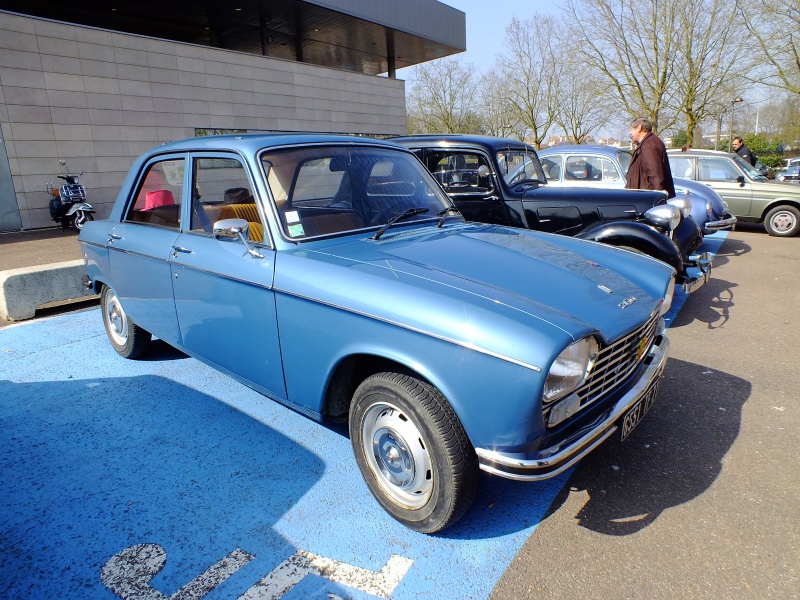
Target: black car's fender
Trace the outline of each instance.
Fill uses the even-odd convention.
[[[684,272],[684,265],[680,250],[670,238],[644,223],[628,221],[617,221],[608,223],[602,223],[590,229],[583,231],[575,236],[576,237],[609,245],[633,249],[669,264],[679,273]]]

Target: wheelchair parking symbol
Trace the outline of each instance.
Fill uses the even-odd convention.
[[[255,557],[242,549],[236,549],[169,597],[149,586],[149,582],[163,569],[167,561],[166,551],[158,544],[140,544],[128,548],[113,556],[100,571],[103,584],[124,600],[196,600],[203,597]],[[295,553],[240,596],[238,600],[279,600],[308,574],[315,575],[375,596],[379,598],[389,598],[413,564],[412,560],[393,554],[380,571],[373,571],[324,557],[302,550]],[[334,599],[339,597],[329,593],[330,598]]]

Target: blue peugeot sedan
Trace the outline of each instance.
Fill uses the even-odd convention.
[[[278,402],[317,421],[348,422],[355,458],[369,489],[390,515],[414,530],[429,533],[448,527],[466,513],[476,493],[480,469],[519,480],[540,480],[560,473],[614,434],[626,439],[655,401],[669,348],[662,316],[672,304],[675,271],[660,261],[596,243],[533,231],[465,222],[431,174],[410,151],[389,142],[330,135],[278,134],[194,138],[157,147],[134,162],[108,220],[87,223],[80,236],[90,288],[101,295],[102,317],[111,346],[124,358],[144,357],[153,335]]]

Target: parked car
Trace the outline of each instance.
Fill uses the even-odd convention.
[[[708,150],[693,150],[689,151],[669,150],[668,155],[673,174],[678,173],[707,185],[719,193],[737,219],[743,221],[763,223],[768,233],[773,236],[788,237],[796,235],[800,230],[800,189],[794,186],[788,186],[780,182],[770,181],[747,162],[734,154]]]
[[[197,138],[163,145],[143,155],[131,168],[108,220],[87,223],[79,238],[87,269],[86,285],[101,295],[101,316],[112,347],[125,358],[145,355],[151,334],[311,419],[348,421],[355,458],[370,490],[389,515],[413,529],[427,533],[443,529],[463,516],[475,496],[480,469],[513,479],[536,480],[558,475],[614,433],[624,440],[655,401],[668,350],[663,317],[673,299],[674,269],[649,257],[569,237],[464,221],[435,180],[409,151],[388,142],[344,136],[276,134]]]
[[[578,237],[638,251],[668,263],[677,271],[679,284],[689,293],[705,284],[710,276],[711,262],[707,254],[693,255],[702,243],[702,232],[688,215],[688,203],[683,203],[681,209],[666,204],[666,193],[657,191],[554,187],[548,184],[535,149],[520,141],[483,136],[444,134],[430,134],[396,138],[392,140],[413,150],[436,178],[467,220],[528,228]],[[690,274],[687,267],[700,267],[699,273]]]
[[[800,165],[797,165],[788,167],[786,171],[779,172],[775,177],[776,181],[795,183],[800,183]]]
[[[627,149],[604,146],[576,145],[563,145],[541,150],[539,154],[549,185],[599,187],[618,189],[625,189],[627,172],[633,156]],[[720,196],[711,188],[693,180],[673,176],[677,199],[687,198],[692,202],[691,217],[700,226],[704,234],[711,234],[718,231],[735,229],[736,217],[730,214],[728,208]],[[587,168],[592,176],[586,178]]]

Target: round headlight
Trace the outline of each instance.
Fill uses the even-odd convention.
[[[679,209],[681,213],[684,218],[690,216],[692,208],[692,201],[687,194],[686,196],[682,197],[678,197],[668,200],[668,204],[672,205]]]
[[[671,204],[664,204],[651,208],[645,212],[645,219],[655,226],[663,229],[672,230],[676,228],[680,222],[681,218],[681,213],[679,209]]]
[[[551,366],[546,379],[544,389],[544,401],[548,403],[559,399],[571,393],[581,385],[589,373],[597,358],[599,346],[594,337],[588,337],[575,342],[561,352]]]

